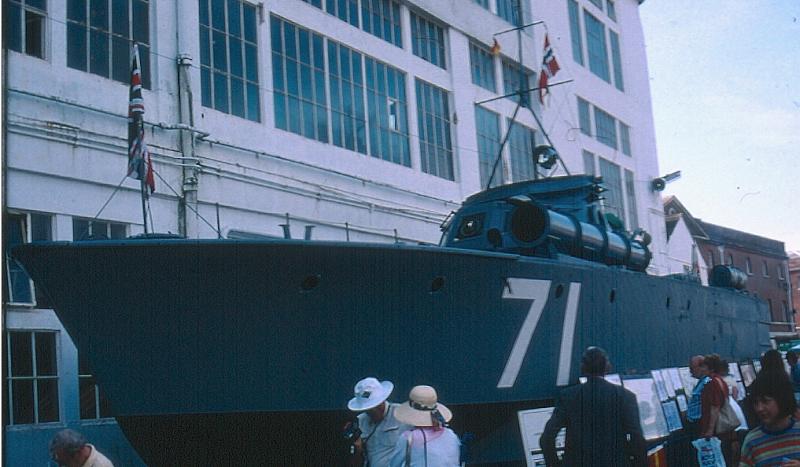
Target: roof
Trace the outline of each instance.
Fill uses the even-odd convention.
[[[770,255],[787,258],[783,242],[767,238],[741,231],[704,222],[699,219],[695,219],[708,236],[708,240],[714,243],[722,244],[728,246],[734,246]]]

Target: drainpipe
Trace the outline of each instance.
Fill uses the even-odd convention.
[[[177,53],[178,92],[179,106],[178,113],[180,132],[180,149],[182,157],[182,195],[179,200],[178,213],[178,221],[179,233],[188,238],[199,238],[199,220],[197,215],[198,203],[197,193],[199,181],[199,172],[195,154],[195,133],[190,129],[194,126],[193,109],[193,100],[190,75],[193,56],[189,53],[192,49],[191,34],[185,33],[191,30],[190,18],[198,18],[197,2],[176,2],[176,31]]]

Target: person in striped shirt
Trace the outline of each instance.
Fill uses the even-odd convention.
[[[792,386],[787,378],[780,378],[770,374],[765,374],[757,377],[751,387],[753,406],[761,425],[749,432],[744,441],[742,448],[739,467],[770,467],[774,466],[787,467],[800,467],[800,422],[795,421],[792,415],[797,407]]]

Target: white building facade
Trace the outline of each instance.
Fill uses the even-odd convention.
[[[547,141],[528,107],[533,109],[571,173],[595,173],[607,180],[606,211],[618,216],[630,232],[641,227],[653,235],[651,273],[665,273],[666,238],[661,197],[649,187],[652,179],[659,176],[643,34],[636,0],[522,0],[520,17],[516,0],[209,0],[171,2],[152,0],[87,1],[9,0],[7,9],[4,90],[4,247],[35,240],[133,236],[144,231],[138,181],[127,178],[127,118],[130,46],[137,41],[143,63],[145,135],[156,175],[156,192],[149,198],[150,231],[178,233],[193,238],[311,235],[314,239],[387,242],[438,242],[441,222],[463,199],[487,186],[502,140],[510,133],[491,185],[533,178],[531,149]],[[8,359],[29,359],[28,364],[11,364],[4,377],[9,397],[6,406],[7,459],[37,457],[36,445],[64,425],[113,426],[87,369],[79,369],[73,343],[19,267],[7,259],[4,305]],[[517,106],[516,97],[501,97],[518,90],[522,68],[532,89],[537,81],[546,33],[561,68],[543,107],[534,91],[508,130]],[[125,465],[136,458],[109,436],[109,447]],[[52,361],[37,369],[37,351]],[[516,32],[510,28],[541,21]],[[96,396],[92,417],[90,390]]]

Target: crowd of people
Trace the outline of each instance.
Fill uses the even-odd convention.
[[[740,398],[738,385],[728,372],[728,364],[716,354],[692,356],[689,361],[690,372],[697,381],[688,398],[684,427],[689,439],[698,447],[704,442],[717,446],[726,466],[767,466],[800,467],[800,410],[800,364],[796,353],[790,351],[786,357],[791,372],[785,370],[780,352],[771,349],[762,356],[760,370],[744,398]],[[631,391],[603,378],[612,369],[607,353],[599,347],[589,347],[581,358],[581,370],[586,379],[585,383],[565,388],[558,397],[551,417],[546,424],[540,439],[540,444],[547,466],[648,466],[646,447],[636,397]],[[358,382],[348,408],[358,414],[355,424],[358,434],[353,443],[353,465],[404,467],[450,467],[459,465],[460,440],[448,426],[453,413],[438,400],[436,390],[429,386],[416,386],[410,392],[408,401],[401,404],[388,402],[394,384],[371,377]],[[556,436],[562,428],[566,430],[564,453],[559,457],[556,447]],[[699,465],[697,450],[692,449],[680,465]]]

